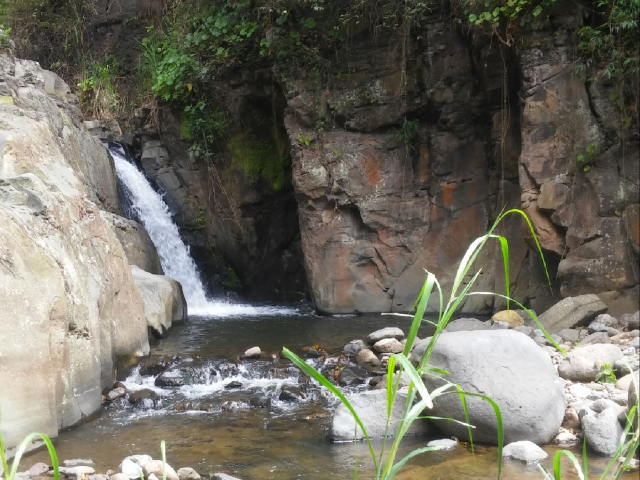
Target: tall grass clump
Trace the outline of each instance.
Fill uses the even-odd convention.
[[[18,468],[21,460],[27,448],[35,439],[40,438],[44,443],[48,451],[51,461],[52,468],[54,473],[54,480],[60,480],[59,471],[59,464],[57,455],[51,439],[47,435],[40,433],[32,433],[26,436],[18,447],[10,469],[7,461],[2,433],[0,429],[0,466],[2,470],[0,474],[4,475],[4,480],[14,480],[18,472]],[[1,425],[1,407],[0,409],[0,427]]]
[[[387,410],[386,433],[390,429],[392,407],[396,397],[400,394],[405,400],[405,407],[386,458],[384,454],[390,440],[385,433],[381,450],[377,456],[364,425],[348,399],[320,373],[285,347],[282,352],[299,368],[331,391],[352,414],[357,425],[362,431],[366,440],[376,473],[375,480],[388,480],[394,478],[407,461],[417,455],[439,449],[435,447],[424,447],[414,450],[403,458],[396,460],[400,444],[413,422],[419,419],[437,418],[424,413],[433,408],[433,399],[445,395],[458,395],[462,404],[466,423],[448,417],[444,420],[461,423],[469,429],[470,444],[473,449],[472,425],[470,425],[465,397],[478,397],[489,403],[495,412],[498,434],[498,480],[502,473],[502,450],[504,441],[501,409],[491,398],[478,393],[464,391],[460,386],[446,380],[447,372],[430,366],[429,361],[438,338],[466,297],[473,295],[492,295],[506,299],[508,309],[512,303],[527,312],[554,346],[562,351],[539,322],[535,314],[509,297],[509,250],[506,238],[494,233],[497,227],[506,216],[514,214],[522,216],[530,229],[541,257],[550,284],[549,276],[540,245],[528,217],[521,210],[513,209],[501,214],[486,235],[480,237],[471,244],[459,264],[448,299],[445,304],[442,288],[434,274],[427,271],[427,278],[414,305],[415,312],[403,352],[390,357],[387,372]],[[490,239],[495,239],[500,243],[504,265],[506,291],[505,295],[489,292],[470,292],[480,273],[476,272],[466,284],[464,283],[481,251]],[[415,367],[408,359],[419,329],[424,320],[436,328],[427,348]],[[427,304],[432,299],[438,303],[438,318],[435,323],[424,319]],[[425,376],[441,377],[445,382],[441,387],[429,392],[421,379]],[[412,381],[407,389],[399,389],[400,376],[404,370]],[[395,367],[399,367],[398,375],[394,377]]]

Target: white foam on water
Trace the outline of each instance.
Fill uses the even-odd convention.
[[[200,307],[197,306],[193,308],[189,306],[189,315],[208,317],[231,317],[254,316],[293,316],[301,314],[298,309],[289,307],[269,306],[255,306],[243,304],[236,304],[217,301],[210,301],[207,305]]]

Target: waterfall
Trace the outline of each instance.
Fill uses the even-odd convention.
[[[135,164],[129,162],[121,146],[109,146],[108,148],[114,160],[117,178],[126,196],[129,210],[144,227],[156,248],[164,273],[179,282],[182,286],[190,314],[221,317],[249,315],[289,315],[296,314],[298,310],[284,307],[258,307],[247,305],[240,305],[217,301],[212,301],[208,299],[197,267],[173,220],[168,207],[161,196],[152,186]]]
[[[127,197],[131,202],[131,210],[144,226],[156,248],[164,273],[181,283],[189,309],[201,309],[206,307],[208,303],[203,284],[196,266],[187,247],[181,237],[177,225],[174,223],[168,208],[161,195],[156,192],[140,170],[127,160],[121,147],[111,147],[110,151],[114,161],[117,176],[125,190]]]

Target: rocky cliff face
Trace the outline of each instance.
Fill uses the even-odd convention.
[[[101,209],[116,212],[118,207],[113,164],[104,147],[82,127],[76,100],[62,80],[50,72],[43,71],[36,63],[17,59],[0,51],[0,307],[0,396],[3,435],[6,447],[13,447],[30,431],[39,431],[51,436],[100,409],[102,389],[112,384],[116,361],[148,352],[147,329],[143,302],[133,280],[122,246],[101,214]]]
[[[448,4],[433,3],[422,33],[400,47],[397,39],[362,32],[351,35],[348,48],[331,53],[329,73],[318,86],[317,79],[290,78],[275,68],[245,69],[209,86],[234,126],[232,135],[274,128],[282,132],[291,148],[291,185],[277,192],[239,167],[224,145],[215,172],[194,160],[180,134],[179,116],[164,107],[160,135],[142,137],[141,164],[166,195],[203,271],[210,277],[224,277],[225,263],[237,271],[252,295],[277,292],[270,298],[293,299],[304,291],[303,263],[310,294],[320,312],[409,311],[425,278],[425,268],[435,273],[447,290],[458,263],[471,241],[486,232],[501,210],[522,207],[529,215],[545,252],[553,286],[551,293],[531,236],[521,219],[513,217],[498,229],[509,241],[511,295],[541,312],[557,297],[597,292],[616,313],[630,310],[638,298],[638,136],[623,137],[615,106],[610,102],[607,82],[588,83],[575,70],[579,62],[574,34],[582,19],[578,5],[559,1],[545,21],[540,20],[535,31],[521,31],[517,46],[508,47],[477,32],[462,32],[450,22]],[[476,288],[500,293],[505,290],[499,249],[489,246],[477,262],[482,271]],[[108,45],[117,52],[126,17],[145,10],[140,2],[126,0],[120,10],[102,9],[98,21],[110,31]],[[503,305],[498,299],[477,297],[462,306],[467,313],[487,313]],[[587,171],[575,159],[589,151],[592,158]]]
[[[522,152],[519,165],[523,207],[533,221],[544,248],[559,257],[558,278],[560,295],[564,297],[596,292],[618,312],[631,311],[637,307],[638,299],[639,208],[640,164],[637,135],[632,133],[629,138],[621,137],[620,116],[610,98],[610,92],[604,80],[589,84],[576,73],[575,42],[571,32],[582,24],[578,6],[563,4],[546,30],[533,32],[525,36],[520,61],[523,80],[522,129]],[[577,155],[582,155],[590,163],[586,167],[576,161]]]
[[[424,268],[437,274],[446,292],[461,258],[471,241],[485,232],[501,210],[521,206],[532,219],[561,297],[596,292],[618,312],[631,311],[638,298],[638,138],[620,138],[618,115],[602,83],[588,85],[576,72],[574,31],[582,20],[576,6],[558,5],[544,29],[524,33],[520,50],[492,47],[486,38],[461,35],[447,23],[442,11],[435,9],[421,38],[413,44],[408,58],[403,60],[394,49],[366,38],[354,41],[348,55],[340,58],[329,88],[317,95],[306,83],[289,83],[286,125],[293,145],[293,178],[298,202],[302,241],[311,293],[319,309],[326,312],[410,310],[425,277]],[[530,236],[520,218],[513,218],[500,232],[510,240],[511,292],[540,311],[552,300],[537,257],[528,247]],[[480,261],[483,271],[477,290],[505,292],[499,251],[490,249]],[[491,298],[464,305],[463,312],[485,313],[498,306]],[[575,159],[592,145],[598,148],[588,172]],[[405,118],[414,122],[414,136],[408,140]],[[310,146],[294,140],[303,137],[314,139]],[[318,135],[318,124],[330,126]]]
[[[305,260],[313,297],[322,312],[409,311],[425,279],[425,268],[435,273],[447,290],[461,256],[474,239],[486,232],[497,212],[506,207],[518,206],[518,131],[501,101],[503,82],[499,52],[477,52],[467,39],[459,37],[435,11],[422,39],[414,44],[408,59],[402,60],[394,47],[376,47],[368,37],[362,38],[340,62],[333,88],[323,91],[320,110],[304,85],[295,85],[288,93],[289,106],[286,124],[291,139],[301,136],[315,138],[311,147],[298,144],[294,150],[293,176],[297,194]],[[512,243],[512,281],[529,282],[526,263],[528,252],[522,240],[518,221],[503,230]],[[478,288],[488,291],[500,291],[501,276],[497,252],[490,249],[482,260],[484,270]],[[482,313],[493,308],[493,298],[467,303],[463,310]],[[318,136],[313,132],[318,121],[332,126]],[[498,148],[504,138],[508,148]]]

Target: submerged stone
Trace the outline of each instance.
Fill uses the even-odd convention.
[[[529,441],[518,441],[506,445],[503,450],[503,457],[505,458],[522,461],[528,464],[534,463],[538,463],[542,460],[548,457],[548,454],[537,445]]]

